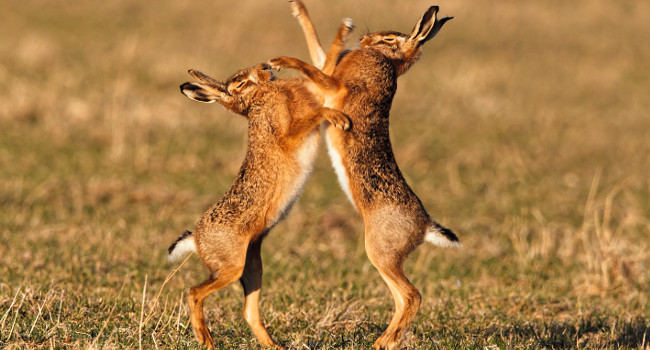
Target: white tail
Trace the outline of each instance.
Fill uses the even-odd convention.
[[[426,241],[435,245],[448,248],[452,247],[456,248],[460,248],[462,245],[457,236],[450,230],[434,222],[430,227],[425,234],[425,241]]]
[[[196,246],[193,233],[187,230],[177,238],[177,240],[172,243],[168,249],[168,262],[173,263],[179,261],[184,258],[188,255],[192,253],[196,253]]]

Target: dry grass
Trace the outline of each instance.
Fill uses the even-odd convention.
[[[424,56],[400,82],[393,109],[391,130],[397,159],[412,186],[435,217],[458,232],[464,242],[463,250],[443,250],[424,245],[408,259],[408,274],[423,293],[423,306],[404,344],[409,348],[648,348],[650,342],[649,269],[650,203],[650,69],[650,4],[646,1],[462,1],[440,3],[443,14],[457,17],[425,49]],[[262,4],[258,1],[130,2],[1,1],[0,44],[0,174],[0,348],[195,348],[182,293],[205,277],[205,270],[194,257],[167,282],[174,267],[165,265],[165,247],[227,189],[245,150],[245,122],[220,108],[192,103],[176,91],[190,66],[224,78],[236,69],[279,55],[308,57],[299,31],[283,1]],[[263,246],[266,273],[262,303],[265,320],[278,340],[292,348],[368,348],[386,325],[392,309],[388,291],[364,255],[360,220],[339,190],[324,152],[300,201],[284,223],[276,227]],[[307,2],[326,43],[342,17],[354,17],[359,31],[383,29],[409,30],[428,2],[384,3],[364,0],[351,3]],[[242,288],[233,285],[209,298],[207,315],[213,335],[222,349],[259,347],[242,319]]]

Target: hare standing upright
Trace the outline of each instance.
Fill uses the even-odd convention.
[[[174,261],[191,252],[196,252],[210,271],[210,276],[205,282],[191,289],[188,298],[192,328],[197,339],[201,344],[214,348],[213,340],[205,323],[203,313],[203,301],[209,294],[239,279],[244,288],[245,298],[244,316],[261,345],[282,349],[269,335],[262,323],[258,305],[262,281],[262,265],[260,251],[263,238],[276,223],[284,216],[298,196],[313,166],[319,140],[318,126],[325,119],[335,127],[345,131],[350,127],[349,120],[342,112],[320,106],[313,94],[306,88],[307,82],[303,79],[274,80],[268,64],[261,64],[238,72],[223,83],[215,80],[198,71],[190,70],[189,74],[200,82],[181,84],[181,92],[193,100],[210,103],[216,101],[236,113],[248,118],[248,145],[245,158],[234,183],[225,195],[202,216],[193,232],[186,231],[169,248],[169,259]],[[346,21],[336,40],[343,40],[351,28]]]
[[[414,249],[425,240],[440,246],[459,246],[460,242],[453,232],[432,220],[417,197],[404,179],[395,160],[389,136],[389,113],[396,88],[397,77],[405,72],[419,57],[422,51],[422,45],[436,34],[449,17],[437,20],[438,6],[433,6],[428,9],[410,34],[387,31],[368,34],[361,37],[361,48],[350,52],[343,56],[335,67],[327,67],[322,71],[295,58],[281,57],[270,60],[271,65],[276,69],[289,68],[297,69],[313,82],[324,106],[340,110],[350,117],[354,127],[348,134],[327,126],[326,137],[330,156],[341,186],[363,218],[365,227],[365,247],[369,258],[388,286],[394,298],[395,312],[387,328],[374,344],[375,349],[393,349],[399,346],[400,340],[412,321],[419,307],[421,296],[417,289],[412,285],[403,272],[403,262]],[[305,34],[313,61],[318,63],[322,53],[316,34],[303,4],[299,0],[290,2]]]

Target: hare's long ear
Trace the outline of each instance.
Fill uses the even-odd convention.
[[[454,18],[455,17],[446,16],[448,17],[444,17],[439,20],[436,17],[436,20],[432,29],[424,40],[423,42],[425,42],[433,38],[440,30],[445,23],[450,20]]]
[[[431,6],[424,14],[421,18],[416,24],[409,38],[409,40],[415,41],[421,44],[433,38],[447,21],[454,17],[445,17],[439,20],[437,18],[438,6]]]
[[[195,101],[206,103],[212,103],[221,100],[221,94],[215,94],[214,90],[204,84],[198,83],[185,82],[180,86],[180,90],[182,94]]]
[[[180,86],[181,93],[182,93],[189,98],[196,101],[206,103],[212,103],[216,101],[222,102],[227,102],[231,97],[228,93],[225,84],[216,80],[201,72],[196,70],[190,69],[187,73],[201,83],[194,83],[186,82]]]
[[[189,69],[188,74],[201,83],[223,92],[226,93],[227,89],[225,84],[197,70]]]

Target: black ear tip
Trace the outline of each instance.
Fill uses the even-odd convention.
[[[183,93],[188,90],[191,91],[196,90],[197,88],[195,85],[189,82],[185,82],[179,86],[181,92]]]
[[[421,20],[423,22],[429,21],[429,20],[437,15],[439,8],[438,6],[430,6],[424,14]]]
[[[423,16],[429,17],[429,18],[433,16],[438,13],[439,7],[437,6],[430,6],[425,13],[425,15]]]

